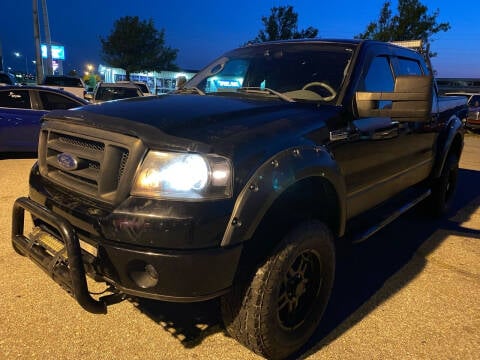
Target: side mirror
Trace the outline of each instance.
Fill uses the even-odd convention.
[[[355,104],[359,117],[389,117],[396,121],[427,121],[431,119],[432,99],[432,92],[433,80],[431,76],[407,76],[397,76],[393,92],[356,92],[355,97]],[[391,104],[379,109],[379,102],[391,102]]]

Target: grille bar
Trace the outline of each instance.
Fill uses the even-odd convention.
[[[115,205],[127,196],[137,167],[146,150],[141,141],[134,137],[114,133],[99,129],[84,126],[68,124],[61,126],[49,127],[47,123],[42,129],[40,136],[39,149],[39,164],[42,175],[59,185],[92,198]],[[58,157],[66,157],[72,161],[68,167],[60,161]]]

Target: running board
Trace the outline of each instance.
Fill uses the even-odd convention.
[[[431,194],[431,190],[429,189],[413,200],[407,203],[395,211],[388,217],[376,225],[371,227],[364,232],[354,238],[352,242],[353,244],[357,244],[363,242],[389,224],[400,216],[419,203],[425,199]]]

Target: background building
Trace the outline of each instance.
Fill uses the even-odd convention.
[[[152,93],[157,94],[166,93],[175,89],[176,87],[178,78],[184,76],[189,81],[197,72],[193,70],[183,70],[179,71],[168,71],[154,72],[134,73],[130,74],[130,81],[141,81],[146,82]],[[111,82],[126,81],[126,71],[122,69],[109,67],[103,65],[99,65],[98,72],[100,75],[103,82]]]

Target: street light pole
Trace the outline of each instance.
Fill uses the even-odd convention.
[[[38,0],[32,0],[33,23],[34,33],[35,48],[36,70],[36,76],[37,84],[41,84],[43,80],[44,75],[42,63],[42,59],[40,43],[40,37],[38,9]]]
[[[53,73],[53,66],[51,48],[51,39],[49,23],[48,12],[46,0],[42,0],[43,19],[44,25],[44,30],[45,38],[47,49],[47,64],[46,69],[47,75],[52,75]]]
[[[1,39],[0,42],[0,71],[3,71],[3,53]]]

